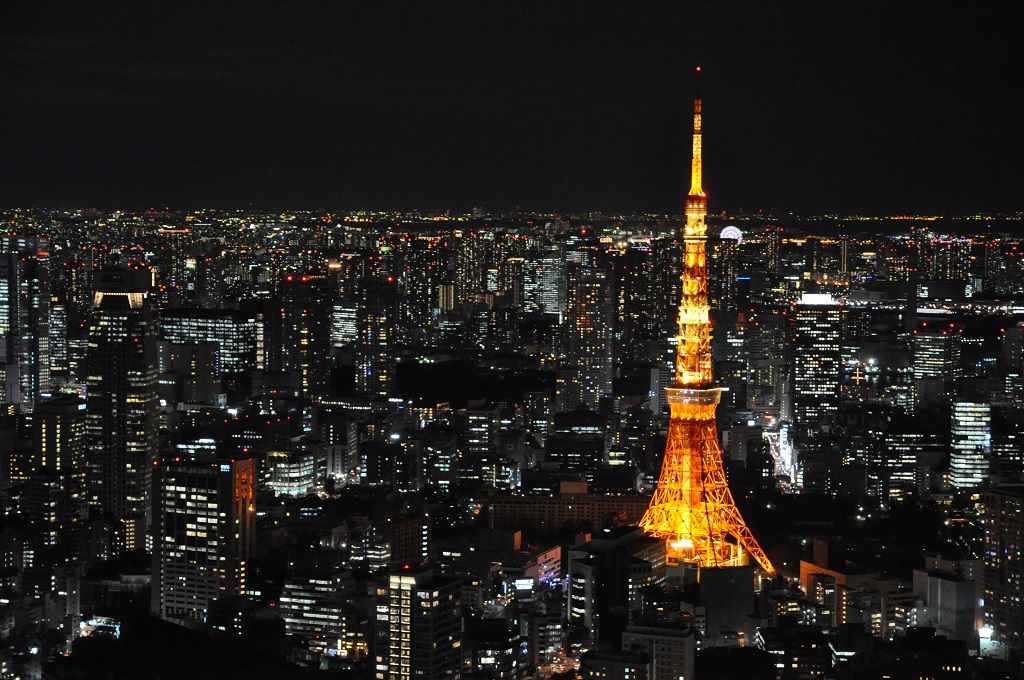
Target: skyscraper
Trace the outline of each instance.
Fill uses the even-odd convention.
[[[564,311],[566,299],[566,266],[563,250],[559,247],[552,247],[530,254],[524,261],[524,301],[528,309],[543,311],[545,313],[561,315]]]
[[[220,369],[226,379],[243,377],[262,364],[263,341],[262,330],[255,312],[203,308],[162,310],[159,314],[159,337],[172,343],[181,344],[200,342],[216,342],[219,350]]]
[[[347,645],[346,634],[352,611],[350,604],[355,584],[350,571],[326,567],[313,567],[290,570],[284,583],[279,603],[281,617],[285,622],[285,629],[288,635],[301,637],[307,640],[322,640],[323,644],[337,649]]]
[[[463,664],[462,647],[461,583],[459,579],[434,576],[433,570],[405,568],[389,575],[387,584],[377,589],[377,625],[375,659],[375,679],[382,680],[459,680]]]
[[[954,488],[963,489],[979,487],[989,472],[991,440],[990,428],[991,408],[989,404],[970,401],[957,400],[952,403],[951,420],[950,461],[950,482]]]
[[[194,460],[166,456],[154,468],[154,540],[152,590],[152,608],[155,613],[175,618],[203,621],[211,600],[245,593],[247,589],[247,569],[255,539],[255,465],[253,459],[227,460],[200,459]]]
[[[804,294],[796,306],[794,316],[793,373],[794,419],[801,435],[817,431],[822,420],[833,416],[838,409],[841,362],[840,344],[842,316],[843,310],[829,294]]]
[[[399,297],[396,283],[392,277],[366,279],[359,283],[357,298],[357,334],[355,358],[356,368],[355,384],[358,391],[369,394],[387,396],[392,392],[395,376],[395,353],[398,341],[397,337],[399,310]]]
[[[569,410],[581,405],[596,412],[602,399],[612,395],[614,323],[610,274],[604,269],[586,266],[574,266],[569,270],[568,303],[565,325],[565,358],[569,368],[573,373],[570,387],[562,403],[558,405],[560,410]]]
[[[16,404],[24,411],[31,411],[36,400],[50,389],[49,311],[50,295],[48,239],[45,234],[22,230],[8,232],[0,236],[0,403]]]
[[[83,521],[88,515],[84,484],[85,428],[85,402],[76,397],[65,396],[37,401],[33,413],[33,449],[32,471],[25,488],[25,511],[31,522],[39,529],[43,551],[39,558],[52,565],[81,558],[78,547]]]
[[[157,229],[148,236],[152,241],[157,263],[154,270],[156,285],[157,306],[180,306],[192,300],[195,295],[194,285],[190,288],[188,284],[190,278],[194,278],[196,260],[194,255],[196,236],[189,227],[178,228],[165,226]]]
[[[86,448],[85,441],[85,415],[86,403],[76,397],[66,396],[42,400],[37,403],[33,416],[33,449],[39,467],[68,472],[80,472],[84,470]]]
[[[915,380],[932,378],[953,379],[962,377],[963,372],[960,363],[962,328],[952,324],[931,324],[923,323],[914,332],[913,342],[914,362],[913,368]]]
[[[737,277],[739,273],[740,260],[740,231],[734,227],[727,227],[711,244],[710,270],[708,291],[709,303],[712,309],[719,313],[735,312],[737,308],[738,298]]]
[[[94,268],[82,255],[89,255],[89,251],[65,249],[54,254],[55,258],[51,281],[51,321],[50,325],[52,376],[55,382],[63,381],[80,384],[84,382],[88,342],[88,327],[91,314],[93,288],[92,279]]]
[[[965,280],[972,275],[972,260],[971,255],[972,239],[946,236],[932,240],[932,246],[933,260],[931,264],[930,279],[940,279]],[[980,268],[974,275],[981,276]]]
[[[953,382],[963,376],[963,368],[961,363],[962,327],[954,324],[923,322],[914,330],[912,342],[915,407],[920,408],[928,399],[928,394],[936,390],[926,390],[920,381],[935,381],[935,385],[942,390],[937,393],[945,401],[947,395],[952,392]]]
[[[497,452],[497,438],[500,420],[500,412],[493,408],[466,409],[459,412],[465,421],[460,440],[461,459],[459,469],[459,478],[469,480],[480,480],[492,486],[499,486],[507,488],[510,484],[513,474],[510,461],[504,461],[502,456]]]
[[[477,299],[486,289],[487,264],[493,242],[493,231],[475,231],[456,231],[455,236],[455,245],[456,253],[455,260],[456,292],[459,302],[474,303]]]
[[[299,373],[303,397],[324,396],[329,389],[331,368],[330,320],[334,300],[328,284],[328,279],[322,272],[309,271],[301,273],[283,275],[279,283],[283,337],[283,370]]]
[[[661,358],[662,321],[660,315],[660,299],[663,294],[657,287],[653,249],[647,244],[637,244],[626,249],[621,259],[620,271],[621,283],[620,301],[621,341],[618,346],[622,359],[629,361],[655,361]]]
[[[1021,593],[1024,588],[1024,573],[1022,555],[1024,548],[1024,485],[989,488],[983,495],[984,510],[983,523],[985,532],[983,558],[983,614],[985,626],[997,642],[1011,646],[1018,652],[1024,647],[1024,603],[1021,598]]]
[[[157,369],[154,326],[148,295],[151,278],[148,270],[109,270],[97,272],[91,324],[89,333],[86,430],[89,447],[88,459],[91,505],[126,523],[125,548],[132,549],[143,547],[143,522],[148,510],[149,484],[152,467],[158,453],[157,396]]]

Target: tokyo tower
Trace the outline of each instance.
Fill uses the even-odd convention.
[[[741,516],[728,487],[724,471],[715,418],[716,409],[721,397],[721,389],[713,385],[706,262],[706,196],[702,188],[702,162],[701,101],[698,97],[694,103],[694,119],[690,190],[686,203],[686,222],[682,237],[684,248],[678,323],[679,331],[673,384],[666,391],[671,414],[665,454],[657,488],[641,521],[641,526],[649,535],[667,540],[667,556],[670,563],[691,563],[699,569],[705,567],[744,566],[752,558],[769,574],[776,572]]]

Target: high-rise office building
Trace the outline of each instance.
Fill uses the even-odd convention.
[[[772,407],[781,409],[785,384],[791,370],[788,359],[790,347],[790,331],[782,315],[767,313],[752,316],[753,323],[748,326],[746,339],[747,351],[747,363],[746,386],[748,406],[755,410]]]
[[[972,239],[959,237],[946,236],[939,238],[935,238],[932,243],[932,259],[929,279],[966,280],[972,275],[972,263],[971,252],[973,243]],[[976,275],[981,276],[980,269]]]
[[[92,280],[94,269],[83,257],[86,253],[64,249],[53,254],[55,261],[51,271],[51,321],[50,325],[52,376],[54,382],[82,383],[84,379],[88,344],[88,329],[91,312],[93,287]]]
[[[247,593],[247,571],[255,539],[255,464],[253,459],[217,460],[211,458],[189,459],[165,456],[154,468],[152,610],[162,616],[203,622],[210,600]]]
[[[497,437],[499,429],[500,411],[494,407],[461,410],[460,414],[465,419],[460,440],[461,457],[459,475],[461,479],[480,480],[492,486],[508,487],[512,478],[511,462],[506,460],[504,464],[497,450]]]
[[[1000,358],[1003,369],[1002,377],[1004,398],[1011,401],[1024,399],[1024,322],[1019,322],[1015,325],[1005,328],[1002,337]]]
[[[96,273],[96,289],[89,335],[86,432],[89,445],[88,467],[91,504],[126,523],[126,548],[131,549],[143,547],[142,521],[148,512],[149,482],[159,443],[157,413],[157,367],[154,325],[148,294],[151,278],[146,270],[107,270]]]
[[[765,229],[762,244],[762,249],[761,253],[764,260],[767,271],[773,274],[779,274],[781,267],[781,258],[782,228],[772,225],[768,225]]]
[[[915,380],[932,379],[954,380],[963,376],[961,361],[961,348],[963,328],[955,324],[946,324],[930,322],[924,322],[914,331],[912,343],[913,355],[913,375]]]
[[[682,282],[679,272],[683,265],[684,249],[679,239],[675,236],[661,237],[650,241],[654,294],[654,300],[657,310],[656,314],[661,327],[660,338],[676,338],[679,329],[675,321],[677,316]],[[658,359],[670,365],[674,362],[675,346],[671,340],[662,347]]]
[[[524,299],[525,257],[520,256],[510,256],[499,263],[498,291],[513,308],[519,309],[523,307]]]
[[[329,390],[332,363],[330,350],[331,346],[330,322],[334,299],[327,276],[316,271],[282,275],[278,285],[281,304],[280,318],[282,326],[283,370],[299,373],[303,397],[324,396]]]
[[[357,305],[353,302],[339,302],[333,306],[331,321],[331,334],[332,346],[341,347],[354,343],[357,338]]]
[[[0,236],[0,403],[15,404],[24,411],[31,411],[36,400],[50,389],[50,368],[51,364],[49,344],[50,303],[49,254],[48,237],[33,230],[9,231]]]
[[[581,405],[592,410],[598,410],[601,400],[612,395],[614,326],[611,283],[608,270],[585,266],[577,266],[570,269],[569,276],[567,315],[564,325],[565,339],[565,357],[567,368],[573,372],[571,383],[558,407],[562,410],[569,410]]]
[[[412,341],[423,342],[439,307],[439,290],[449,275],[447,264],[448,249],[439,237],[432,235],[422,235],[416,238],[409,238],[398,242],[401,248],[396,257],[396,265],[393,270],[400,290],[404,293],[402,297],[402,319],[404,323],[404,331]]]
[[[160,338],[175,344],[185,344],[201,342],[218,343],[219,367],[226,380],[245,376],[263,363],[263,336],[257,313],[248,311],[191,308],[161,310],[158,320]]]
[[[188,261],[187,274],[189,279],[185,286],[190,289],[192,304],[199,308],[210,309],[217,309],[224,305],[226,282],[228,277],[227,268],[222,258],[208,254],[200,253],[197,257]]]
[[[1024,602],[1021,597],[1024,587],[1024,498],[1024,486],[1014,485],[987,489],[984,493],[983,502],[984,549],[983,554],[983,615],[985,627],[995,641],[1009,646],[1019,653],[1024,647]]]
[[[656,275],[654,271],[653,253],[649,244],[637,244],[625,249],[618,268],[620,279],[619,310],[621,341],[618,345],[623,359],[630,361],[657,361],[660,357],[662,323],[658,314],[661,294],[656,288]]]
[[[463,664],[463,637],[460,593],[461,583],[460,579],[435,576],[431,569],[416,569],[408,568],[390,574],[386,585],[377,588],[377,625],[375,655],[375,679],[383,680],[460,680]]]
[[[77,397],[65,396],[44,399],[36,403],[32,418],[33,441],[32,470],[25,487],[23,508],[31,523],[38,529],[41,551],[40,558],[42,562],[54,567],[62,563],[81,558],[79,546],[88,513],[86,495],[84,462],[86,453],[85,430],[85,402]]]
[[[33,415],[33,451],[39,467],[62,471],[84,472],[86,448],[86,403],[78,397],[67,396],[45,399],[37,403]]]
[[[456,294],[460,302],[473,303],[486,289],[487,265],[493,241],[493,231],[473,230],[471,231],[459,231],[455,233],[454,244],[456,251],[455,261],[456,289]]]
[[[607,418],[588,409],[555,414],[545,441],[545,462],[557,466],[561,472],[587,477],[588,481],[593,482],[595,474],[608,465],[608,457],[612,438]]]
[[[191,404],[218,405],[223,386],[219,348],[218,343],[202,341],[177,344],[159,340],[157,344],[160,388],[158,390],[162,407],[175,405],[180,403]]]
[[[552,247],[539,251],[533,252],[524,260],[524,284],[523,291],[524,303],[528,309],[558,315],[560,319],[565,310],[566,300],[566,267],[563,249],[559,247]]]
[[[719,313],[732,312],[737,311],[738,301],[738,291],[737,278],[739,274],[740,258],[740,245],[739,230],[734,227],[727,227],[720,235],[709,243],[710,249],[708,261],[708,302],[712,309]]]
[[[357,295],[357,333],[355,359],[356,367],[355,381],[357,390],[364,393],[385,396],[389,395],[394,388],[399,308],[399,293],[393,276],[363,280],[359,283]]]
[[[578,631],[587,630],[591,640],[601,643],[615,642],[620,636],[627,612],[639,599],[641,589],[661,579],[665,573],[667,542],[648,535],[634,526],[623,526],[593,535],[591,540],[573,546],[568,552],[568,570],[567,603],[569,628]]]
[[[838,408],[841,357],[840,348],[842,307],[828,294],[804,294],[796,306],[793,316],[794,330],[793,367],[794,418],[800,431],[804,433],[817,430],[822,419],[833,415]]]
[[[467,618],[464,635],[467,660],[467,671],[474,676],[490,678],[494,680],[522,680],[525,676],[525,656],[522,652],[524,642],[517,623],[504,618],[474,618]]]
[[[49,369],[51,386],[67,382],[69,371],[69,353],[67,308],[56,296],[52,296],[49,308],[49,337],[50,365]]]
[[[975,488],[980,486],[988,474],[990,461],[991,436],[990,432],[991,408],[990,404],[960,400],[955,400],[952,405],[951,418],[950,459],[950,482],[954,488],[961,489]]]
[[[285,630],[288,635],[300,636],[308,640],[323,639],[325,644],[335,648],[345,648],[349,619],[352,612],[351,601],[355,586],[351,571],[316,567],[290,572],[284,583],[279,603],[281,616],[285,622]]]
[[[194,248],[196,236],[190,228],[163,226],[148,235],[155,253],[155,265],[154,272],[157,285],[154,292],[158,307],[171,306],[180,306],[193,300],[195,296],[194,276],[196,263]]]

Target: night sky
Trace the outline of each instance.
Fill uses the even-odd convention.
[[[0,19],[0,206],[143,208],[237,207],[343,209],[524,209],[550,211],[680,212],[687,185],[694,66],[703,66],[705,181],[710,211],[963,213],[1024,210],[1024,12],[1019,1],[842,3],[824,2],[449,2],[365,3],[323,2],[5,3]]]

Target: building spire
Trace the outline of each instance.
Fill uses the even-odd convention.
[[[697,95],[694,101],[691,171],[691,187],[689,193],[689,197],[704,197],[702,186],[702,119],[701,108],[702,104],[699,91],[699,75],[702,69],[699,65],[696,69],[697,79]]]
[[[684,235],[689,237],[696,236],[702,237],[706,235],[706,196],[702,187],[702,103],[699,92],[699,76],[701,69],[698,65],[696,70],[697,82],[697,95],[694,102],[691,166],[691,184],[686,203],[686,222]]]

